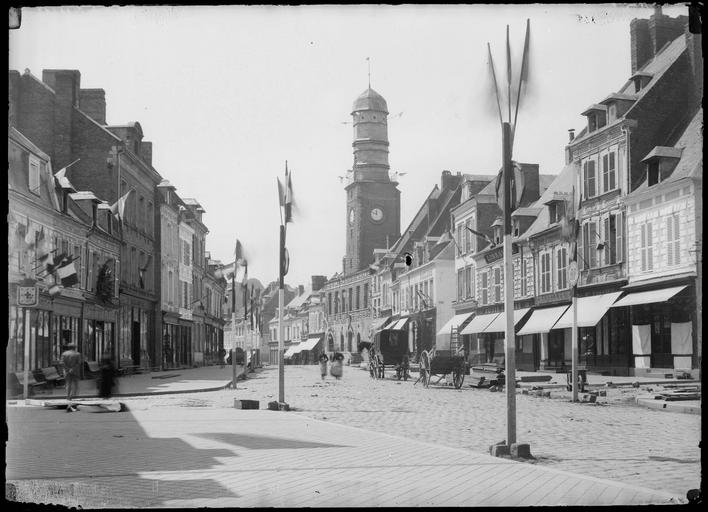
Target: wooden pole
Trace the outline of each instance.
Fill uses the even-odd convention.
[[[23,372],[24,376],[23,389],[23,396],[26,401],[29,397],[29,386],[28,382],[30,359],[30,349],[31,337],[30,333],[31,321],[31,308],[23,308],[24,333],[24,365]]]
[[[279,311],[278,316],[279,320],[278,337],[278,402],[285,402],[284,393],[284,354],[283,350],[284,344],[284,326],[283,321],[284,299],[284,267],[285,235],[285,227],[282,223],[280,226],[280,245],[279,258],[280,262],[279,269],[279,293],[278,297],[279,305]]]
[[[511,132],[509,123],[503,123],[502,127],[503,135],[503,176],[504,208],[504,289],[504,309],[506,318],[505,327],[505,345],[507,418],[507,445],[510,446],[516,442],[516,407],[515,398],[516,394],[515,371],[515,343],[514,320],[514,281],[512,255],[512,239],[511,216],[512,199],[511,180],[512,171],[511,150]]]
[[[576,293],[577,287],[573,286],[572,307],[573,322],[572,327],[572,357],[571,368],[572,390],[572,402],[578,402],[578,358],[579,354],[578,347],[578,331],[577,300]]]

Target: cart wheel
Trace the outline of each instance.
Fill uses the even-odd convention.
[[[462,387],[464,380],[464,372],[461,368],[457,368],[453,370],[453,382],[455,389],[459,389]]]
[[[425,388],[429,387],[430,380],[431,376],[430,370],[431,368],[429,355],[427,351],[423,351],[421,354],[420,369],[421,375],[421,379]]]

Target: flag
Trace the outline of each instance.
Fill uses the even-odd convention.
[[[37,239],[36,258],[40,263],[46,263],[46,262],[50,256],[50,253],[45,235],[43,227],[42,228]]]
[[[247,261],[242,259],[242,263],[235,265],[235,275],[234,280],[242,285],[246,284],[248,278]]]
[[[293,197],[291,173],[288,170],[286,160],[285,179],[285,189],[283,201],[284,207],[284,223],[286,224],[293,221],[292,217],[293,203]]]
[[[74,263],[73,264],[74,259],[68,259],[68,262],[66,262],[61,266],[56,269],[56,275],[60,280],[63,287],[70,287],[74,285],[79,283],[77,272]]]
[[[49,295],[53,298],[61,292],[61,286],[57,282],[55,278],[53,282],[49,287],[48,290]]]
[[[29,222],[26,229],[26,235],[25,233],[24,241],[26,245],[26,249],[28,250],[33,248],[35,244],[35,234],[34,230],[32,230],[30,224],[29,226]]]
[[[521,204],[525,186],[525,179],[522,167],[518,162],[512,161],[511,192],[511,209],[510,213],[517,209]],[[496,201],[500,209],[504,211],[503,169],[503,168],[498,173],[495,184],[496,190]]]
[[[477,231],[473,229],[468,226],[465,226],[466,229],[475,235],[482,238],[489,244],[493,247],[495,245],[493,241],[485,234]]]
[[[49,274],[53,274],[57,269],[59,267],[65,264],[65,261],[68,261],[69,257],[66,253],[63,252],[58,255],[59,256],[53,257],[50,256],[47,260],[45,264],[46,268],[46,272]]]
[[[491,81],[489,81],[489,88],[492,89],[490,96],[493,96],[496,101],[497,109],[500,123],[503,122],[502,118],[500,97],[499,92],[493,60],[489,43],[488,44],[488,55],[489,73],[489,77],[491,77]],[[491,104],[491,102],[483,102],[487,105]]]
[[[115,203],[110,206],[110,210],[113,214],[120,221],[121,226],[124,218],[125,206],[129,196],[135,190],[131,188],[128,192],[118,199]]]

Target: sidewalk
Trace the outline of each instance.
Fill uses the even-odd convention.
[[[113,395],[115,397],[124,397],[148,395],[157,395],[178,393],[212,391],[222,389],[230,385],[232,381],[232,367],[207,366],[197,368],[170,370],[143,373],[119,377]],[[66,397],[66,390],[64,386],[54,387],[49,386],[49,389],[34,393],[30,398],[36,400],[43,400],[60,399]],[[84,379],[79,382],[79,389],[76,398],[92,398],[98,395],[96,379]]]
[[[161,407],[114,414],[69,414],[56,410],[20,406],[7,408],[8,432],[6,482],[11,483],[18,501],[37,500],[89,507],[320,507],[606,505],[670,504],[683,502],[682,497],[658,491],[443,446],[317,420],[290,413],[256,410]]]

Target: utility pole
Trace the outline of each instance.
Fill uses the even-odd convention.
[[[503,153],[503,174],[504,208],[503,216],[504,232],[503,248],[504,264],[504,309],[506,318],[505,327],[506,394],[507,406],[507,445],[510,446],[516,442],[516,414],[515,349],[514,314],[514,281],[512,255],[512,232],[511,221],[512,191],[511,187],[512,175],[511,144],[511,130],[509,122],[503,122],[502,127]]]
[[[279,306],[278,351],[278,401],[283,404],[284,400],[284,360],[283,345],[284,329],[283,320],[284,298],[284,281],[285,247],[285,225],[281,223],[279,234],[280,245],[279,256],[279,289],[278,296]]]

